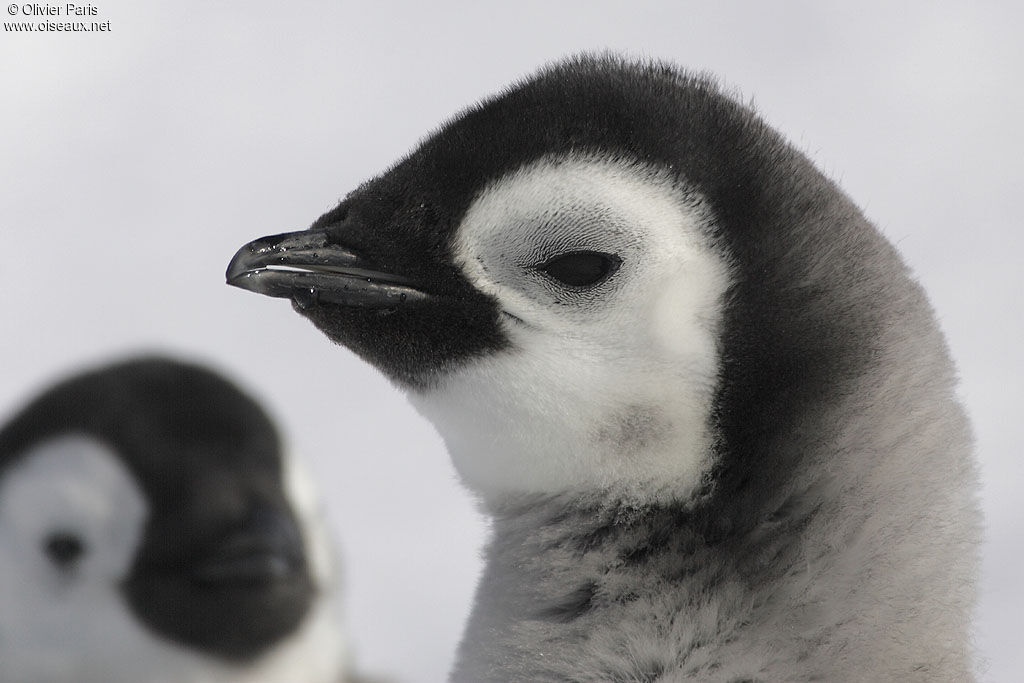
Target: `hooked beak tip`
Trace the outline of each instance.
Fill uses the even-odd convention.
[[[303,310],[322,302],[362,308],[392,308],[411,302],[432,298],[405,277],[382,271],[357,253],[341,245],[327,243],[326,233],[319,231],[302,231],[259,238],[241,247],[231,259],[225,274],[227,284],[267,296],[292,299]]]

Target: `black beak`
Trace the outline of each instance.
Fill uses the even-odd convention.
[[[408,302],[427,300],[431,296],[413,285],[407,278],[382,271],[352,250],[335,244],[328,244],[326,232],[313,230],[288,233],[260,238],[243,246],[231,260],[226,273],[227,284],[272,297],[291,298],[300,308],[309,308],[319,302],[366,308],[393,308]]]
[[[290,515],[269,505],[257,505],[252,508],[246,521],[219,539],[213,550],[187,568],[187,575],[196,583],[211,587],[237,585],[257,585],[286,580],[306,569],[303,542],[300,531]]]
[[[135,615],[156,632],[172,640],[231,660],[250,661],[299,627],[315,598],[317,589],[309,567],[300,527],[290,511],[277,502],[256,500],[246,514],[215,534],[182,544],[179,538],[190,536],[190,529],[175,531],[188,521],[177,516],[164,518],[147,535],[152,541],[141,549],[132,572],[121,586]]]

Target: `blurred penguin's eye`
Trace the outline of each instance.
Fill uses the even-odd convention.
[[[66,531],[57,531],[48,535],[43,542],[43,550],[52,563],[62,569],[70,567],[86,552],[85,542],[76,534]]]
[[[621,266],[621,260],[617,255],[591,251],[577,251],[557,256],[538,266],[538,269],[549,277],[563,284],[575,287],[585,287],[595,285],[611,276]]]

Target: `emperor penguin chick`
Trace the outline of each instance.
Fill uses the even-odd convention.
[[[964,681],[972,677],[969,637],[979,535],[976,475],[967,420],[954,395],[954,370],[931,307],[896,252],[842,191],[744,105],[721,92],[712,81],[662,65],[583,57],[557,64],[460,114],[385,173],[363,184],[305,231],[262,238],[242,247],[228,268],[229,284],[287,299],[331,339],[350,348],[400,386],[443,436],[460,476],[493,518],[486,563],[452,677],[456,681]]]
[[[42,393],[0,429],[0,678],[6,683],[334,683],[343,680],[346,658],[331,547],[312,491],[297,463],[284,455],[274,425],[255,401],[226,380],[201,366],[146,356],[117,363],[72,376]]]

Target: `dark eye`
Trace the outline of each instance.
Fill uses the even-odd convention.
[[[48,535],[43,541],[43,550],[52,563],[63,569],[67,568],[74,564],[86,551],[86,546],[84,542],[77,534],[66,531],[57,531]]]
[[[596,284],[606,279],[616,271],[621,264],[621,260],[617,255],[591,251],[579,251],[560,255],[540,265],[538,269],[550,277],[564,284],[576,287],[584,287]]]

